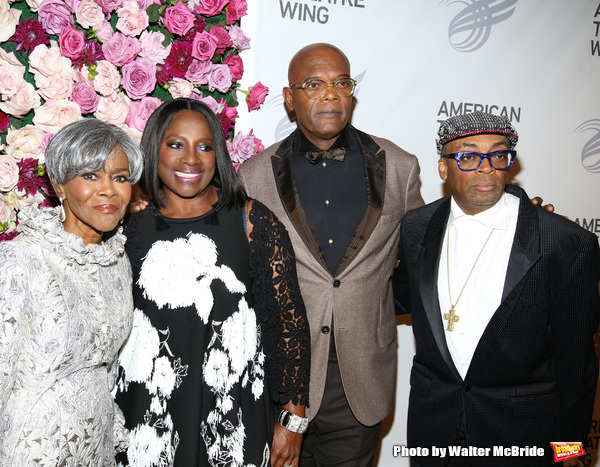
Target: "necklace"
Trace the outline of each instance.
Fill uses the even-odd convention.
[[[450,263],[449,259],[450,253],[450,247],[449,243],[450,237],[450,229],[448,229],[447,248],[447,264],[448,286],[449,299],[451,307],[448,313],[443,314],[443,319],[448,321],[447,328],[448,331],[453,331],[455,323],[460,321],[460,316],[456,314],[455,308],[458,303],[475,268],[495,229],[492,229],[480,251],[462,287],[458,297],[454,304],[452,302],[450,279]]]

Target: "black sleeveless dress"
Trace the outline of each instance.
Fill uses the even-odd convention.
[[[269,466],[275,403],[306,403],[308,384],[308,326],[295,274],[293,251],[284,228],[265,207],[255,201],[249,218],[254,228],[250,244],[245,229],[245,207],[226,209],[190,219],[173,219],[162,217],[153,205],[132,217],[126,226],[127,248],[133,271],[135,309],[133,330],[121,353],[116,399],[124,414],[130,434],[130,447],[119,463],[134,466]],[[293,305],[292,333],[282,340],[287,331],[281,323],[282,312]],[[282,276],[289,285],[283,297],[274,285]],[[282,262],[276,243],[281,244],[289,256]],[[286,273],[280,274],[274,263],[285,263]]]

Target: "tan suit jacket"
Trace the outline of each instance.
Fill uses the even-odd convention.
[[[368,208],[334,276],[330,273],[320,248],[299,201],[292,173],[292,145],[295,133],[268,148],[240,166],[239,174],[249,196],[263,202],[284,223],[290,235],[295,252],[301,291],[306,305],[311,335],[311,371],[308,416],[311,420],[319,410],[324,391],[331,335],[322,331],[333,324],[335,343],[344,390],[353,414],[362,424],[370,426],[379,422],[390,413],[394,401],[397,355],[397,332],[390,276],[394,266],[399,239],[400,221],[405,212],[424,204],[419,191],[419,167],[417,159],[389,141],[370,136],[353,128],[359,138],[363,153],[368,199]]]

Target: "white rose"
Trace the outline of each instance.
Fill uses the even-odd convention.
[[[55,75],[59,75],[65,78],[75,79],[75,72],[72,67],[70,59],[61,55],[59,45],[54,41],[50,41],[51,46],[49,47],[43,44],[38,45],[29,55],[29,63],[31,71],[35,70],[47,77]]]
[[[4,195],[0,194],[0,233],[8,233],[15,229],[16,225],[16,212],[13,206],[9,202],[7,198]],[[5,227],[4,231],[1,227]]]
[[[92,28],[97,30],[104,20],[104,14],[101,7],[93,0],[81,0],[77,6],[75,12],[76,21],[85,29]]]
[[[93,83],[94,88],[101,96],[109,96],[115,93],[119,87],[121,80],[121,76],[116,66],[106,60],[101,60],[97,62],[96,70],[97,74],[94,78]]]
[[[44,152],[43,139],[46,133],[33,125],[27,125],[18,129],[9,131],[6,139],[7,145],[6,152],[16,160],[20,160],[24,158],[29,158],[38,159],[39,163],[44,163]]]
[[[6,113],[19,118],[25,115],[32,109],[38,108],[41,104],[41,100],[34,88],[30,83],[25,83],[11,98],[3,102],[0,102],[0,110]]]
[[[178,78],[173,78],[173,80],[169,82],[169,87],[168,89],[173,98],[182,98],[180,97],[186,98],[190,97],[193,89],[193,84],[189,81]]]
[[[58,74],[50,77],[44,77],[43,82],[38,85],[38,93],[46,100],[54,100],[67,99],[71,97],[73,89],[73,80],[69,78],[64,78]]]
[[[101,97],[98,105],[97,110],[94,114],[95,117],[103,121],[119,126],[125,123],[126,118],[129,112],[129,99],[121,92],[116,92],[109,96],[105,96]]]
[[[4,42],[8,40],[15,33],[18,22],[22,12],[19,10],[10,8],[9,5],[8,0],[0,0],[0,42]]]
[[[2,94],[3,99],[11,98],[19,89],[25,85],[25,81],[23,76],[24,72],[20,67],[16,67],[10,64],[0,65],[0,94]]]
[[[80,107],[74,102],[63,100],[55,101],[51,100],[35,110],[35,115],[32,123],[45,132],[49,132],[55,134],[63,127],[82,118]]]

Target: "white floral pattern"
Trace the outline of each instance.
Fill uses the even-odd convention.
[[[260,335],[256,315],[243,296],[247,288],[227,265],[217,265],[217,249],[215,243],[204,234],[194,233],[185,238],[178,238],[172,241],[161,240],[154,243],[144,258],[137,283],[146,299],[153,302],[167,313],[177,313],[178,308],[193,306],[202,323],[213,328],[202,368],[204,381],[216,397],[215,406],[201,425],[201,435],[205,443],[210,466],[244,466],[244,447],[246,428],[243,423],[241,409],[232,414],[233,407],[231,391],[236,383],[245,388],[249,385],[256,401],[264,394],[264,356],[260,344]],[[132,428],[128,459],[130,466],[172,465],[177,446],[178,434],[173,432],[173,425],[167,407],[167,402],[186,376],[188,368],[169,348],[170,329],[156,329],[141,310],[135,309],[132,333],[120,355],[119,362],[123,371],[118,383],[118,391],[126,391],[131,382],[142,383],[153,399],[143,423]],[[242,294],[236,311],[224,321],[211,321],[208,317],[215,301],[210,286],[214,280],[220,280],[231,294]],[[269,465],[269,446],[265,445],[262,465]]]
[[[103,466],[115,465],[115,448],[126,449],[127,438],[121,413],[114,403],[111,393],[115,381],[117,353],[128,335],[132,321],[131,269],[124,251],[125,237],[119,232],[101,245],[85,245],[80,237],[66,232],[58,220],[57,209],[28,207],[21,211],[20,235],[13,241],[0,243],[0,466],[34,465]]]

